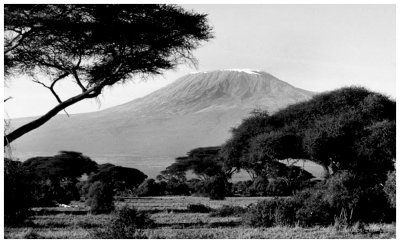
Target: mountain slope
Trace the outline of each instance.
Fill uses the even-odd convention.
[[[146,96],[121,105],[97,112],[74,115],[70,117],[59,115],[38,129],[16,140],[13,145],[17,155],[23,155],[28,153],[43,154],[54,154],[60,150],[76,150],[95,157],[108,156],[112,154],[119,156],[128,156],[139,158],[136,162],[133,158],[130,166],[140,168],[135,163],[143,157],[148,158],[149,162],[153,158],[168,158],[164,167],[171,163],[175,157],[183,155],[194,147],[219,145],[229,137],[229,129],[236,126],[255,108],[264,109],[272,112],[291,104],[311,98],[312,92],[296,88],[264,72],[251,70],[219,70],[208,72],[189,74],[162,88]],[[32,118],[12,120],[11,127],[17,127]],[[154,166],[147,161],[143,166]],[[104,161],[106,162],[119,163],[115,161]]]

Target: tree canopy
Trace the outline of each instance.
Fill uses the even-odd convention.
[[[378,175],[383,179],[388,171],[394,169],[393,165],[395,158],[395,119],[396,113],[395,109],[396,103],[386,96],[357,87],[349,87],[314,96],[311,100],[295,104],[283,109],[272,115],[265,112],[255,112],[251,117],[247,118],[236,128],[232,130],[232,137],[222,146],[221,155],[231,166],[252,171],[259,170],[259,165],[273,165],[277,160],[292,159],[305,159],[313,161],[324,167],[327,176],[339,170],[347,170],[356,173],[365,173]]]
[[[26,133],[39,127],[65,108],[82,100],[97,97],[105,88],[119,83],[123,83],[133,76],[143,76],[160,74],[164,71],[175,67],[180,64],[190,62],[195,63],[192,51],[200,46],[203,41],[207,41],[212,38],[212,29],[207,22],[206,15],[188,11],[176,5],[114,5],[110,4],[88,5],[61,4],[55,5],[13,5],[7,4],[4,10],[5,45],[4,54],[6,76],[13,74],[29,74],[33,80],[48,89],[60,103],[44,115],[6,135],[4,139],[4,145],[8,144]],[[81,93],[62,101],[59,94],[55,88],[57,83],[68,81],[81,89]],[[42,78],[39,74],[44,74],[46,78]]]
[[[60,151],[58,155],[47,157],[34,157],[27,160],[22,164],[29,172],[38,177],[46,179],[49,178],[68,178],[75,179],[86,173],[87,174],[92,172],[97,171],[97,163],[81,153],[72,151]]]
[[[144,173],[134,168],[129,168],[120,166],[116,166],[112,164],[102,164],[98,166],[98,171],[90,176],[88,179],[88,183],[93,183],[97,181],[101,181],[102,182],[110,185],[114,190],[118,191],[122,191],[126,189],[132,189],[136,187],[142,183],[147,177]]]
[[[217,175],[226,173],[224,170],[224,165],[222,161],[219,156],[220,147],[201,147],[189,151],[185,157],[180,157],[176,158],[176,162],[167,167],[164,171],[163,170],[158,178],[162,179],[165,178],[184,178],[186,181],[186,172],[191,171],[199,177],[203,179],[209,178]]]

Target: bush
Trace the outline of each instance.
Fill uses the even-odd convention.
[[[269,182],[267,177],[263,176],[259,176],[255,178],[250,187],[249,186],[246,193],[252,196],[267,196],[268,194],[267,190]]]
[[[101,213],[107,213],[111,212],[114,208],[113,189],[108,185],[99,181],[96,181],[91,185],[89,189],[88,198],[86,202],[89,207],[90,205],[90,210],[91,212],[96,214]]]
[[[234,195],[247,196],[252,196],[247,193],[248,189],[252,184],[252,181],[250,180],[246,180],[248,181],[239,181],[233,184],[232,187],[232,192]]]
[[[6,159],[4,161],[4,221],[5,225],[14,225],[22,223],[25,219],[29,217],[29,209],[33,204],[31,192],[31,181],[27,172],[20,162]]]
[[[391,209],[389,203],[386,199],[386,195],[379,183],[379,179],[374,175],[362,175],[347,171],[341,171],[332,176],[326,183],[325,196],[324,200],[328,202],[334,213],[335,217],[344,217],[341,221],[346,221],[348,225],[358,221],[366,223],[371,222],[375,222],[388,221],[392,220],[395,213],[393,209]]]
[[[32,183],[32,191],[31,191],[33,199],[34,206],[39,207],[51,207],[56,205],[57,197],[58,188],[52,180],[48,179],[43,179],[35,178]]]
[[[228,193],[229,187],[227,180],[223,175],[212,176],[208,181],[206,181],[205,187],[209,197],[212,200],[224,200]]]
[[[237,206],[223,205],[222,207],[215,210],[211,212],[209,216],[212,217],[223,217],[236,216],[240,216],[246,212],[246,209],[239,206]]]
[[[140,197],[147,196],[156,196],[163,195],[164,193],[160,185],[153,179],[147,179],[141,184],[139,186],[135,191],[135,194]]]
[[[24,239],[37,239],[41,238],[39,234],[38,235],[37,230],[30,228],[28,228],[26,232],[24,232],[21,238]]]
[[[324,188],[319,188],[317,187],[304,190],[296,194],[293,198],[296,204],[301,206],[295,212],[296,221],[302,226],[327,225],[332,224],[334,220],[334,213],[328,202],[325,199],[325,193]]]
[[[302,226],[327,225],[333,223],[334,215],[330,206],[324,199],[324,189],[317,187],[300,192],[289,198],[277,198],[262,201],[250,207],[243,217],[243,221],[247,224],[255,227],[292,226],[296,223],[298,223]]]
[[[190,195],[189,188],[189,187],[186,183],[173,179],[166,181],[161,181],[160,184],[163,185],[164,183],[164,186],[162,186],[164,189],[166,195],[186,195],[184,196]]]
[[[147,238],[145,234],[140,229],[151,227],[154,223],[145,212],[138,211],[134,208],[131,208],[125,205],[125,206],[118,210],[114,211],[111,222],[102,229],[94,232],[95,238],[110,239],[131,239],[138,238],[142,239]]]
[[[295,213],[299,206],[293,199],[289,198],[277,198],[270,200],[264,200],[250,207],[247,212],[243,216],[243,222],[251,226],[256,227],[264,227],[279,226],[292,225],[296,222]]]
[[[187,207],[188,211],[192,212],[193,213],[208,213],[212,211],[213,210],[209,207],[202,204],[189,204]]]
[[[193,196],[199,196],[206,197],[209,195],[207,191],[206,185],[206,181],[197,179],[192,179],[194,180],[189,180],[188,183],[189,188]]]
[[[388,173],[387,179],[384,186],[384,191],[386,194],[388,200],[392,208],[396,208],[396,172],[394,171]]]
[[[374,176],[360,175],[353,172],[345,171],[338,171],[323,184],[316,184],[313,188],[309,188],[296,193],[292,198],[278,199],[263,201],[251,207],[244,217],[244,222],[250,225],[258,227],[269,227],[277,225],[293,225],[296,221],[300,226],[330,225],[334,223],[339,227],[349,226],[355,223],[388,222],[395,220],[395,209],[390,207],[385,197],[386,195],[379,184],[379,180]]]
[[[286,180],[283,178],[277,178],[273,180],[268,184],[265,195],[272,196],[286,196],[290,195],[291,191],[287,184]]]

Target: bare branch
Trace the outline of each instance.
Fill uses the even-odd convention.
[[[51,85],[49,86],[48,86],[42,82],[39,81],[35,79],[34,78],[33,82],[40,84],[46,88],[47,88],[51,91],[53,95],[60,104],[62,103],[62,101],[54,89],[55,84],[60,80],[68,76],[70,74],[66,72],[67,73],[65,73],[61,75],[53,81]],[[64,110],[64,111],[69,118],[69,115],[65,109]]]
[[[45,87],[45,88],[50,89],[50,87],[43,83],[35,79],[34,78],[33,82],[40,84]]]
[[[75,69],[73,71],[73,75],[75,79],[77,84],[79,85],[82,90],[82,92],[84,92],[88,89],[85,88],[80,80],[78,75]]]

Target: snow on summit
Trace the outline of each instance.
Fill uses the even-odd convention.
[[[222,72],[226,71],[233,72],[231,71],[236,72],[243,72],[249,74],[260,75],[259,71],[260,72],[261,72],[260,70],[250,69],[223,69],[219,70],[208,71],[196,72],[192,72],[188,74],[202,74],[209,73],[217,71]]]
[[[244,72],[249,74],[253,74],[260,75],[259,72],[261,72],[260,70],[248,69],[226,69],[224,70],[220,70],[223,71],[231,71],[240,72]]]

